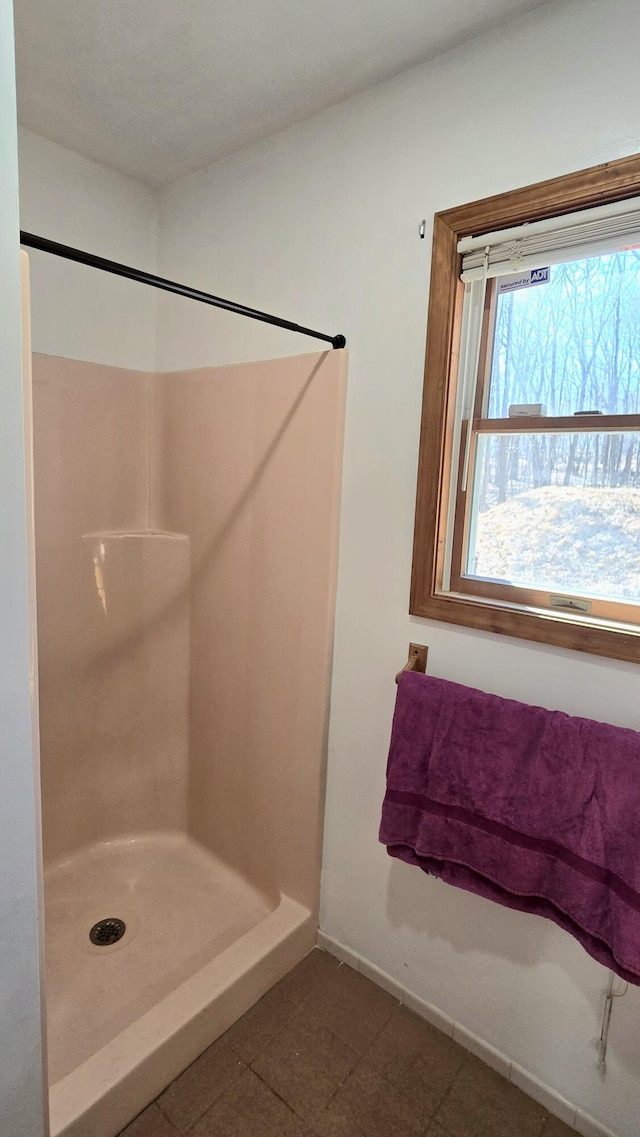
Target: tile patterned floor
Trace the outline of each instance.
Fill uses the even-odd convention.
[[[317,948],[216,1042],[122,1133],[121,1137],[348,1137],[573,1137],[575,1132],[552,1116],[521,1091],[361,975]]]

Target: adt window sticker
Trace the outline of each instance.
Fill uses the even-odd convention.
[[[497,291],[498,295],[549,282],[550,278],[550,268],[548,266],[528,270],[516,276],[512,274],[498,278],[497,285]]]

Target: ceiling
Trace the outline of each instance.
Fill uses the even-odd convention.
[[[545,0],[186,0],[15,0],[19,119],[23,125],[80,153],[155,186],[165,184],[417,64],[493,26],[545,4]]]

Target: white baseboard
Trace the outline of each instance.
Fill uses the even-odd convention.
[[[403,1004],[449,1036],[521,1089],[551,1113],[573,1128],[583,1137],[619,1137],[615,1133],[588,1115],[488,1043],[448,1017],[436,1007],[419,998],[387,974],[338,941],[319,930],[317,940],[318,946],[358,971],[395,997]]]

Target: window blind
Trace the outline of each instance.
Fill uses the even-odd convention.
[[[575,260],[636,247],[640,248],[640,197],[620,202],[481,235],[462,238],[458,244],[458,250],[462,255],[462,281],[469,282],[480,279],[485,275],[485,256],[488,250],[486,272],[489,278],[569,260]]]

